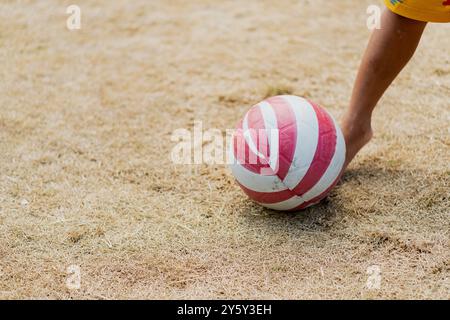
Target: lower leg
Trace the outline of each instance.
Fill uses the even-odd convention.
[[[406,18],[386,10],[382,17],[382,29],[373,32],[361,64],[354,87],[350,105],[343,117],[342,128],[347,146],[346,167],[359,151],[372,138],[371,120],[373,110],[381,97],[393,81],[412,57],[418,45],[424,30],[426,23]]]

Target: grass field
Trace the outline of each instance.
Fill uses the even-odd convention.
[[[231,129],[247,109],[265,97],[283,92],[308,97],[324,106],[337,118],[347,105],[358,64],[370,33],[366,26],[366,6],[380,1],[202,0],[117,0],[113,1],[1,0],[0,13],[0,298],[117,299],[168,298],[309,298],[427,298],[450,299],[450,128],[450,25],[429,25],[415,58],[385,96],[375,114],[375,138],[350,167],[343,180],[324,203],[296,215],[268,211],[248,200],[233,180],[227,166],[182,166],[171,163],[172,133],[177,128],[192,129],[194,121],[202,121],[204,128]],[[82,9],[82,30],[69,31],[66,27],[66,7],[74,2]],[[366,286],[374,266],[382,274],[379,289]],[[67,286],[73,275],[69,266],[79,266],[81,281],[79,288]]]

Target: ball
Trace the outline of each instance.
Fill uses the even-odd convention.
[[[345,160],[346,148],[342,132],[335,120],[325,109],[314,103],[301,97],[284,95],[269,98],[251,108],[239,123],[232,139],[230,154],[231,170],[239,185],[250,198],[263,206],[273,210],[288,211],[298,211],[304,209],[321,201],[337,183],[342,173]]]

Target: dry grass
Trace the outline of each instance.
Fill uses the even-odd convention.
[[[230,128],[250,105],[273,93],[288,91],[318,101],[338,117],[347,103],[360,56],[370,32],[365,28],[365,9],[371,1],[213,1],[77,0],[83,11],[83,29],[72,33],[65,29],[65,7],[72,2],[55,0],[23,1],[2,0],[0,10],[0,298],[409,298],[450,299],[450,185],[449,150],[450,90],[449,25],[430,25],[417,56],[384,98],[375,119],[376,138],[363,152],[325,203],[302,213],[288,215],[267,211],[247,200],[223,166],[177,167],[170,162],[171,132],[177,128],[191,128],[194,120],[203,120],[205,128]],[[80,265],[82,273],[81,289],[71,291],[66,288],[67,266]],[[383,279],[380,290],[368,290],[366,269],[373,264],[381,267]]]

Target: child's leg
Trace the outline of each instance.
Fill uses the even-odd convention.
[[[386,9],[382,17],[381,29],[374,31],[369,42],[368,47],[362,61],[354,87],[350,105],[343,118],[342,127],[347,146],[346,167],[359,151],[372,138],[371,120],[372,112],[381,97],[392,82],[404,67],[413,55],[417,47],[425,27],[426,23],[402,17]]]

